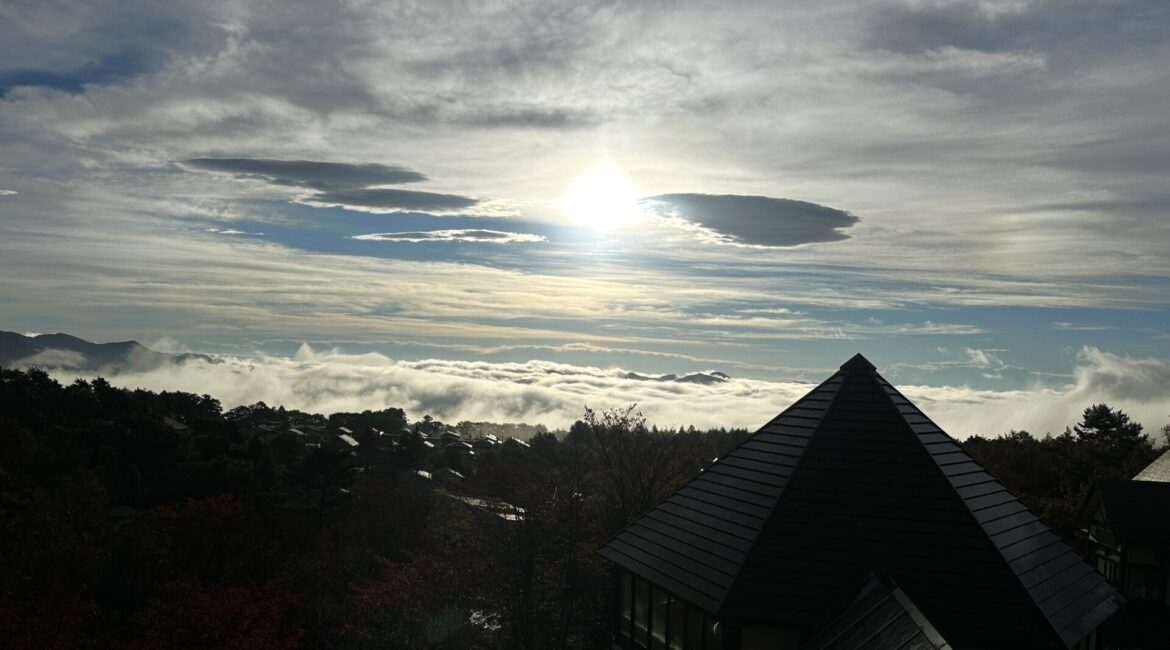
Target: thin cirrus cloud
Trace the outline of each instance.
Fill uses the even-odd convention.
[[[464,242],[505,244],[546,242],[547,238],[541,235],[480,229],[452,229],[431,231],[373,233],[354,236],[350,239],[365,241],[400,242],[418,243],[423,242]]]
[[[850,227],[859,221],[857,217],[844,211],[804,201],[759,196],[724,195],[681,193],[653,196],[642,200],[652,212],[696,233],[699,238],[714,243],[758,247],[791,247],[806,244],[838,241],[850,238],[841,230]]]

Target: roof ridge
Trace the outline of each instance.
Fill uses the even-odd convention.
[[[1071,639],[1067,638],[1066,631],[1076,620],[1059,628],[1041,604],[1043,599],[1039,599],[1033,590],[1023,578],[1023,574],[1030,572],[1036,567],[1019,572],[1004,551],[1008,547],[1013,546],[1014,542],[1001,546],[995,541],[994,536],[1039,523],[1044,529],[1032,536],[1037,536],[1047,532],[1056,538],[1042,547],[1061,544],[1069,551],[1076,552],[1064,538],[1057,534],[1014,495],[994,476],[970,457],[958,442],[939,426],[910,400],[875,370],[873,374],[881,387],[883,394],[905,424],[907,430],[920,445],[951,490],[951,494],[963,504],[964,510],[981,533],[983,538],[1006,564],[1012,576],[1028,596],[1029,601],[1054,633],[1068,646],[1080,640],[1083,634]],[[988,523],[1026,512],[1032,519],[995,533],[990,532],[976,514],[967,497],[961,494],[958,488],[939,460],[939,455],[949,456],[948,460],[954,460],[954,456],[962,456],[959,461],[947,464],[961,464],[964,460],[977,468],[961,475],[966,476],[984,474],[1010,497],[1010,501],[997,505],[1005,505],[1013,501],[1024,510],[1003,517],[988,520]],[[922,435],[942,434],[955,449],[944,454],[937,454],[930,449]],[[907,407],[922,418],[926,423],[911,423],[903,411]],[[895,395],[906,402],[905,406],[898,404],[894,399]],[[934,430],[927,432],[919,432],[915,426]],[[1094,625],[1088,627],[1089,632],[1102,621],[1097,621]],[[1081,563],[1088,566],[1080,556],[1076,554]],[[988,481],[981,481],[970,485],[980,485]],[[1066,608],[1074,603],[1065,604]]]
[[[839,367],[842,370],[864,369],[873,370],[877,368],[865,357],[861,353],[857,353]]]
[[[798,464],[810,439],[822,422],[848,372],[839,371],[814,387],[720,458],[606,540],[599,549],[601,555],[613,561],[615,555],[625,556],[634,562],[626,569],[644,578],[654,579],[639,572],[653,572],[682,589],[675,594],[715,614],[722,607],[742,571],[742,567],[783,493],[789,479],[786,468]],[[726,548],[724,569],[716,569],[720,575],[698,576],[707,584],[701,588],[679,583],[677,576],[662,574],[662,567],[647,563],[646,548],[629,546],[634,539],[659,538],[668,529],[675,529],[675,536],[704,538]],[[710,553],[684,551],[677,545],[664,547],[660,541],[652,541],[650,545],[663,564],[671,565],[671,573],[694,573],[694,564]],[[785,457],[785,461],[776,463],[774,472],[748,465],[762,465],[759,455]],[[739,508],[728,508],[718,500],[738,500],[748,492],[753,496]],[[710,500],[695,496],[694,491],[704,491],[709,486],[723,495]],[[717,530],[711,526],[711,518],[720,520]],[[729,545],[727,537],[735,538]]]
[[[710,465],[701,469],[699,473],[689,479],[669,494],[638,515],[604,541],[599,548],[605,547],[611,541],[620,536],[630,525],[668,500],[677,493],[703,478],[703,473],[725,460],[729,455],[758,436],[793,409],[842,372],[839,371],[814,387],[784,410],[748,436],[740,443],[715,459]]]
[[[774,499],[762,524],[756,531],[748,551],[737,568],[728,588],[720,599],[713,613],[719,615],[728,597],[733,591],[744,569],[755,550],[760,537],[774,516],[786,489],[800,468],[799,460],[803,459],[830,411],[841,393],[839,385],[832,397],[809,435],[808,441],[802,450],[791,475],[786,479],[783,487]],[[859,354],[845,364],[835,373],[787,408],[749,437],[753,438],[765,429],[783,417],[828,383],[839,377],[843,381],[852,371],[851,363],[858,358],[865,359]]]

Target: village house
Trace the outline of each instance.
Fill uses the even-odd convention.
[[[1082,507],[1078,522],[1078,533],[1086,556],[1126,598],[1125,606],[1103,629],[1101,635],[1111,646],[1145,650],[1170,648],[1170,449],[1131,479],[1096,480]]]

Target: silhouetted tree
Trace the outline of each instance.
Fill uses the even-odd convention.
[[[1126,456],[1144,441],[1142,424],[1132,421],[1124,411],[1114,409],[1102,403],[1090,406],[1084,410],[1081,422],[1073,426],[1073,430],[1079,440],[1102,443],[1120,456]]]

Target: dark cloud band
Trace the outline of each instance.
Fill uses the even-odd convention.
[[[775,247],[788,247],[812,243],[846,240],[849,236],[839,230],[856,224],[860,219],[848,212],[804,201],[756,196],[693,194],[665,194],[643,199],[659,216],[679,218],[713,232],[714,240],[721,243]]]
[[[437,212],[449,212],[468,208],[477,204],[479,200],[457,195],[393,189],[353,189],[318,193],[306,198],[301,201],[306,204],[337,206],[371,210]]]
[[[321,190],[333,190],[425,181],[427,177],[422,173],[402,167],[377,164],[354,164],[298,160],[234,158],[196,158],[183,161],[184,166],[205,171],[234,174],[238,176],[259,178],[278,185],[303,187]]]

